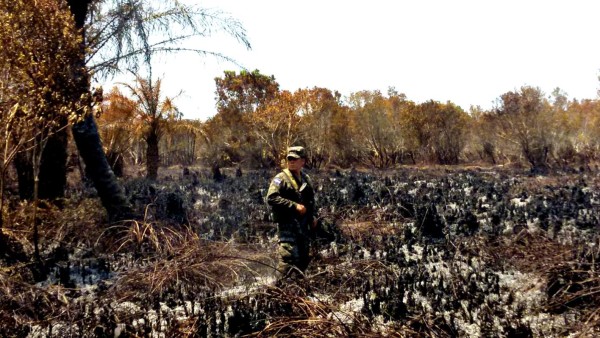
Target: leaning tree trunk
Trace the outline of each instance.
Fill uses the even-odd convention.
[[[113,172],[110,167],[102,147],[97,127],[92,114],[88,114],[83,121],[76,123],[72,128],[75,141],[80,155],[84,162],[86,175],[94,184],[100,198],[111,219],[117,220],[127,216],[130,211],[130,207],[121,187]]]
[[[86,170],[86,175],[91,179],[106,210],[111,220],[118,220],[127,217],[131,212],[131,208],[119,183],[110,167],[102,146],[97,126],[92,113],[87,113],[82,120],[73,125],[72,129],[73,135],[75,141],[80,155],[84,162]],[[82,70],[76,72],[73,76],[79,90],[71,94],[74,100],[79,100],[83,96],[90,93],[90,86],[89,77],[85,70],[85,54],[82,52],[79,67],[75,68]],[[88,12],[88,6],[93,0],[67,0],[75,21],[76,27],[80,29],[85,41],[84,23]],[[85,49],[85,45],[82,44],[82,51]]]

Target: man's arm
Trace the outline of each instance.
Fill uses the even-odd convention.
[[[310,200],[308,201],[304,201],[308,204],[307,205],[311,211],[310,220],[311,220],[310,225],[313,230],[315,229],[318,223],[318,216],[316,203],[315,198],[315,192],[314,187],[312,183],[312,181],[309,175],[303,173],[303,178],[306,183],[308,189],[310,189],[310,194],[309,192]]]
[[[267,202],[270,206],[284,210],[288,210],[292,211],[297,210],[297,203],[281,196],[280,190],[286,186],[284,180],[279,173],[272,181],[269,187],[267,195]]]

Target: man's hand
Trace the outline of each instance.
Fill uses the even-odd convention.
[[[296,204],[296,210],[301,216],[305,214],[306,212],[307,211],[305,206],[301,204]]]

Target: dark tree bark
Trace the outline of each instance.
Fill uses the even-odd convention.
[[[146,139],[147,146],[146,155],[146,168],[147,170],[146,177],[151,180],[156,180],[158,176],[158,170],[160,158],[159,157],[159,137],[154,132],[150,132],[150,133]]]
[[[14,162],[15,167],[17,174],[19,189],[19,195],[20,199],[25,200],[31,200],[33,197],[33,190],[34,186],[33,175],[33,164],[31,154],[29,151],[21,151],[16,154]]]
[[[70,8],[70,10],[74,17],[75,23],[77,28],[83,28],[85,23],[86,18],[88,13],[88,7],[92,2],[94,0],[68,0],[67,2]]]
[[[124,171],[124,163],[123,156],[120,152],[116,152],[108,151],[107,155],[107,159],[112,170],[114,174],[118,177],[123,177]]]
[[[84,162],[86,175],[93,183],[103,204],[112,220],[122,219],[130,214],[130,207],[121,187],[113,172],[110,167],[102,147],[96,124],[92,115],[88,114],[83,121],[76,123],[73,127],[73,135],[80,155]]]
[[[75,141],[80,155],[85,165],[86,174],[93,183],[103,204],[111,220],[119,220],[128,217],[131,213],[131,208],[119,183],[110,167],[103,149],[95,120],[92,113],[88,113],[81,121],[74,124],[72,128],[73,136]],[[88,6],[92,0],[67,0],[75,21],[76,27],[80,29],[85,41],[84,23],[88,14]],[[82,71],[74,75],[74,80],[79,83],[79,91],[71,93],[74,100],[79,100],[83,95],[91,93],[89,77],[83,70],[85,70],[85,54],[81,52],[80,68]],[[82,51],[86,46],[82,45]]]
[[[38,194],[40,199],[54,199],[64,197],[67,173],[67,156],[68,134],[66,128],[50,136],[43,151],[40,165]]]
[[[43,199],[54,199],[64,197],[66,182],[67,154],[68,136],[67,130],[63,128],[62,130],[49,136],[44,147],[40,164],[38,192],[38,198]],[[19,191],[20,198],[24,200],[29,200],[33,198],[34,179],[33,160],[33,154],[32,150],[22,150],[18,154],[15,160],[15,166],[18,175]]]

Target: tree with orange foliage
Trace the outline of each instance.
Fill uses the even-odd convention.
[[[586,164],[591,161],[599,159],[597,155],[600,150],[600,100],[585,99],[581,101],[574,100],[568,103],[566,110],[557,118],[558,122],[558,126],[565,129],[573,152],[570,157],[571,161],[578,159],[580,165]],[[565,159],[569,159],[569,152],[565,149],[560,156]]]
[[[489,132],[496,129],[496,122],[493,115],[483,109],[479,106],[472,106],[470,110],[471,121],[470,123],[471,129],[469,141],[466,147],[469,153],[477,154],[478,158],[476,159],[485,161],[495,165],[499,163],[499,157],[503,155],[498,148],[498,142],[496,134],[497,133]]]
[[[198,141],[203,135],[202,123],[200,120],[186,119],[180,120],[168,121],[168,127],[160,145],[160,151],[162,155],[162,161],[163,165],[171,165],[175,164],[190,165],[194,163],[197,159]]]
[[[7,113],[14,104],[19,105],[14,118],[23,117],[23,132],[37,130],[38,137],[44,134],[43,138],[31,139],[32,135],[16,134],[16,128],[10,133],[17,138],[25,137],[30,140],[15,154],[20,181],[19,186],[21,198],[29,199],[33,198],[34,180],[38,178],[40,198],[63,197],[67,177],[52,176],[52,170],[61,165],[61,160],[66,161],[66,150],[56,151],[53,156],[45,156],[45,149],[58,147],[67,137],[66,123],[75,121],[75,112],[82,108],[81,100],[71,100],[70,96],[64,94],[64,90],[72,90],[76,85],[69,76],[80,69],[77,65],[70,64],[80,56],[78,34],[69,20],[69,14],[64,3],[53,0],[47,0],[35,2],[30,0],[11,1],[3,0],[0,3],[0,40],[3,46],[0,52],[0,68],[2,72],[1,86],[3,111]],[[38,168],[34,169],[35,161],[33,151],[37,146],[37,156],[42,156]],[[34,173],[39,170],[39,177]]]
[[[181,113],[174,103],[174,98],[166,97],[162,98],[161,87],[162,79],[154,80],[147,80],[137,75],[133,85],[127,84],[123,84],[131,93],[137,106],[135,110],[136,120],[141,121],[142,127],[142,136],[146,143],[146,177],[152,180],[156,180],[158,176],[158,170],[160,162],[159,147],[159,143],[167,127],[168,121],[173,121],[181,119]]]
[[[549,153],[553,151],[554,141],[553,137],[556,130],[556,123],[551,106],[538,87],[523,86],[519,91],[511,91],[501,95],[494,111],[499,123],[498,135],[510,145],[514,145],[531,166],[532,171],[542,173],[547,172]]]
[[[0,252],[7,249],[2,232],[4,205],[4,179],[9,164],[14,161],[18,172],[20,196],[33,201],[32,225],[34,253],[37,262],[41,264],[38,237],[39,220],[37,216],[37,199],[63,196],[67,177],[52,177],[50,170],[56,165],[61,165],[61,159],[66,160],[66,150],[60,147],[67,136],[66,125],[78,121],[78,113],[85,112],[85,106],[81,97],[75,99],[65,93],[78,87],[71,77],[72,73],[82,70],[75,62],[80,56],[78,32],[69,20],[69,14],[64,3],[52,0],[18,0],[14,1],[0,0],[0,40],[2,44],[0,51],[0,133],[2,137],[2,146],[0,158]],[[49,147],[56,151],[53,158],[46,151]]]
[[[123,172],[124,157],[131,148],[136,138],[141,136],[139,130],[134,122],[138,111],[138,107],[136,102],[122,94],[118,87],[114,87],[104,98],[102,109],[98,119],[98,125],[100,134],[109,163],[115,175],[122,176]]]
[[[405,138],[400,127],[401,115],[403,110],[411,104],[393,90],[390,90],[390,97],[386,97],[379,91],[363,91],[354,93],[349,97],[350,107],[354,112],[355,125],[358,130],[353,134],[357,137],[356,144],[362,157],[368,163],[379,168],[384,168],[398,163],[405,148]]]
[[[440,164],[458,164],[460,155],[466,144],[467,138],[467,128],[469,124],[469,115],[460,108],[451,102],[443,103],[431,100],[426,102],[416,105],[407,113],[403,119],[404,127],[408,141],[413,152],[419,155],[423,160],[430,161]]]
[[[345,140],[342,144],[347,142],[348,133],[341,130],[348,127],[348,121],[342,122],[340,118],[344,110],[340,101],[342,96],[337,92],[333,93],[328,89],[315,87],[311,89],[300,89],[294,93],[299,105],[299,113],[303,120],[300,126],[300,136],[309,152],[308,165],[317,168],[332,161],[335,154],[341,156],[341,149],[337,149],[335,138],[343,136]]]
[[[251,129],[251,115],[262,108],[279,94],[279,85],[273,76],[267,76],[262,74],[257,70],[250,72],[243,70],[238,74],[234,71],[225,71],[224,76],[215,78],[217,101],[217,114],[206,123],[205,130],[208,151],[207,156],[212,166],[229,165],[244,162],[250,163],[262,160],[261,149],[256,148],[255,135]]]
[[[299,135],[299,125],[302,119],[298,112],[298,107],[295,96],[288,91],[282,91],[268,101],[259,106],[257,110],[246,116],[248,124],[255,141],[255,145],[260,151],[260,161],[266,165],[272,166],[280,163],[284,155],[283,151],[297,142]]]

